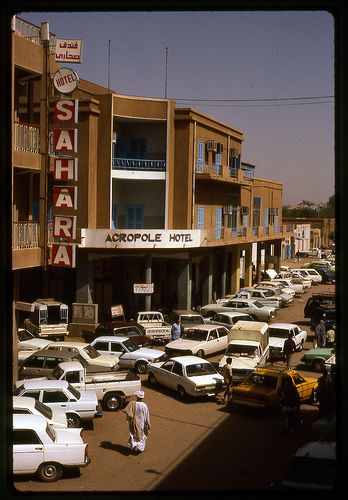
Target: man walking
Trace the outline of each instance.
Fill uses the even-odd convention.
[[[296,345],[291,332],[289,332],[288,337],[284,342],[283,351],[285,358],[287,368],[291,367],[291,361],[292,355],[295,351],[296,349]]]
[[[140,390],[135,392],[136,401],[130,401],[124,410],[127,416],[127,421],[129,425],[129,432],[130,436],[128,442],[128,444],[131,448],[134,454],[138,455],[140,453],[144,451],[151,424],[150,426],[150,419],[148,407],[144,401],[144,391]]]
[[[222,370],[222,374],[224,378],[224,384],[226,387],[225,391],[223,395],[223,401],[226,405],[226,396],[227,398],[227,403],[230,403],[232,399],[232,392],[233,388],[232,383],[232,359],[233,358],[230,357],[226,358],[226,363],[223,368]]]
[[[176,340],[180,338],[181,337],[183,332],[183,328],[181,324],[179,316],[176,317],[171,329],[171,336],[172,340]]]

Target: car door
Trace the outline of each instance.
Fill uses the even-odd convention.
[[[42,391],[42,397],[41,401],[48,406],[53,409],[59,408],[64,411],[68,410],[70,406],[69,402],[69,398],[67,394],[61,389],[48,389]]]
[[[179,385],[182,385],[185,389],[185,382],[183,378],[183,368],[180,362],[175,361],[172,368],[170,380],[170,388],[178,390],[177,389]]]
[[[112,341],[110,347],[110,353],[119,357],[119,366],[121,367],[128,368],[132,368],[135,366],[135,362],[134,355],[131,354],[122,342],[116,342]]]
[[[294,341],[295,341],[296,348],[299,348],[301,343],[301,338],[300,331],[298,327],[294,327],[289,331],[292,333]]]
[[[217,331],[218,331],[219,339],[219,351],[222,351],[226,349],[228,344],[228,330],[225,328],[218,328]]]
[[[32,429],[14,429],[12,436],[13,450],[13,471],[17,473],[34,472],[44,460],[44,446],[38,434]]]
[[[18,371],[19,379],[31,378],[36,377],[42,376],[41,370],[43,369],[45,361],[45,356],[39,355],[34,355],[27,359],[22,363]]]
[[[309,386],[309,385],[305,380],[299,373],[295,373],[292,377],[294,383],[298,391],[301,401],[308,399],[311,395],[312,390]]]
[[[205,354],[212,354],[218,352],[219,352],[220,348],[219,347],[219,337],[217,329],[213,329],[215,330],[212,330],[208,333],[207,338],[206,344],[204,348]]]
[[[167,387],[171,387],[172,375],[172,369],[174,365],[174,361],[172,360],[167,360],[155,373],[155,374],[157,382]]]

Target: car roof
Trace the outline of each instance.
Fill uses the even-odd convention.
[[[55,349],[41,349],[37,351],[32,352],[34,353],[33,354],[23,360],[24,362],[28,360],[33,357],[40,356],[56,358],[61,358],[72,359],[70,358],[76,356],[77,353],[67,352],[63,351],[59,351]]]
[[[286,329],[291,328],[297,326],[298,328],[298,325],[291,323],[279,322],[277,323],[273,323],[269,324],[269,328],[275,328]]]
[[[199,363],[212,364],[207,360],[203,359],[197,356],[192,356],[179,356],[168,358],[171,360],[172,360],[176,361],[185,366],[195,363]]]
[[[13,414],[13,429],[21,429],[26,428],[30,429],[39,427],[44,431],[47,427],[47,421],[45,417],[41,415],[21,414]]]
[[[299,448],[294,456],[299,457],[325,459],[336,460],[336,442],[332,441],[316,441],[307,443]]]
[[[35,380],[27,379],[29,380],[25,380],[21,386],[22,387],[26,389],[41,389],[62,388],[67,388],[69,384],[66,380]]]
[[[100,341],[111,342],[124,342],[122,341],[130,340],[129,337],[125,336],[117,335],[119,336],[100,336],[95,339],[91,344],[93,344]]]
[[[250,317],[250,315],[249,314],[235,311],[230,311],[222,312],[224,311],[219,311],[215,313],[221,315],[223,315],[229,317],[240,317],[238,316]]]
[[[209,324],[203,323],[205,324],[195,325],[189,328],[191,330],[201,330],[208,331],[219,328],[224,328],[223,326],[214,324]]]
[[[13,396],[13,407],[20,408],[34,408],[36,400],[32,397],[22,396]]]
[[[80,347],[82,348],[87,346],[90,344],[83,342],[78,342],[64,341],[60,342],[56,341],[54,342],[50,342],[52,343],[48,345],[48,350],[50,345],[52,345],[54,349],[55,346],[62,347]]]

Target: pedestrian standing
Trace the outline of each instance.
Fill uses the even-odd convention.
[[[315,328],[315,337],[314,342],[316,342],[316,346],[314,347],[325,347],[326,343],[326,333],[325,324],[323,319],[321,319]]]
[[[224,378],[224,384],[226,387],[225,391],[223,395],[223,401],[226,405],[226,396],[227,398],[227,403],[230,403],[232,399],[233,384],[232,377],[232,359],[233,358],[230,357],[226,358],[226,363],[223,368],[222,370],[222,374]]]
[[[183,332],[183,328],[181,324],[179,316],[176,317],[171,329],[171,336],[172,340],[176,340],[180,338],[181,337]]]
[[[333,386],[327,371],[324,366],[322,376],[318,380],[318,385],[317,394],[319,405],[319,417],[325,417],[332,416],[335,412],[334,395]]]
[[[289,368],[291,364],[292,355],[295,351],[296,349],[296,345],[291,332],[289,332],[287,338],[284,342],[283,351],[283,355],[284,353],[287,368]]]
[[[126,413],[129,426],[129,432],[130,436],[128,442],[128,444],[131,448],[134,454],[138,455],[140,453],[144,451],[149,431],[151,427],[148,407],[144,401],[144,391],[140,390],[135,392],[136,400],[130,401],[123,411]]]

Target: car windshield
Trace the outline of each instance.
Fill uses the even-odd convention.
[[[81,398],[81,394],[80,391],[75,388],[71,385],[69,383],[68,388],[68,389],[72,395],[77,399],[75,400],[79,400]]]
[[[203,318],[199,316],[181,316],[181,323],[184,324],[203,324],[204,322]]]
[[[100,356],[100,354],[93,346],[89,345],[88,345],[83,348],[83,350],[86,354],[87,352],[88,357],[92,359],[94,359]]]
[[[263,308],[264,306],[264,304],[256,300],[254,302],[253,300],[253,305],[257,307],[258,308]]]
[[[53,419],[52,418],[53,413],[51,408],[41,402],[35,399],[34,408],[44,416],[49,419]]]
[[[203,376],[205,375],[216,374],[218,373],[214,366],[209,363],[196,363],[198,364],[188,365],[186,368],[186,373],[188,377]]]
[[[53,379],[59,380],[64,373],[64,371],[58,364],[54,369],[48,376],[48,378],[52,380]]]
[[[30,340],[35,338],[35,336],[26,330],[24,330],[19,332],[19,340],[22,341]]]
[[[246,383],[253,386],[269,388],[275,389],[277,384],[277,379],[275,376],[265,375],[257,373],[253,373],[247,378]]]
[[[126,348],[131,352],[135,351],[141,348],[135,343],[132,340],[128,339],[123,342],[123,343]]]
[[[227,349],[226,355],[232,355],[236,357],[255,357],[257,353],[257,347],[253,346],[247,346],[230,344]]]
[[[284,338],[284,339],[288,337],[288,330],[269,327],[269,336],[272,337],[280,338]]]
[[[47,435],[50,437],[53,442],[55,441],[57,437],[54,429],[47,423],[46,430]]]
[[[207,331],[199,330],[195,330],[191,329],[187,331],[182,335],[182,338],[190,340],[201,341],[205,341],[207,337]]]

